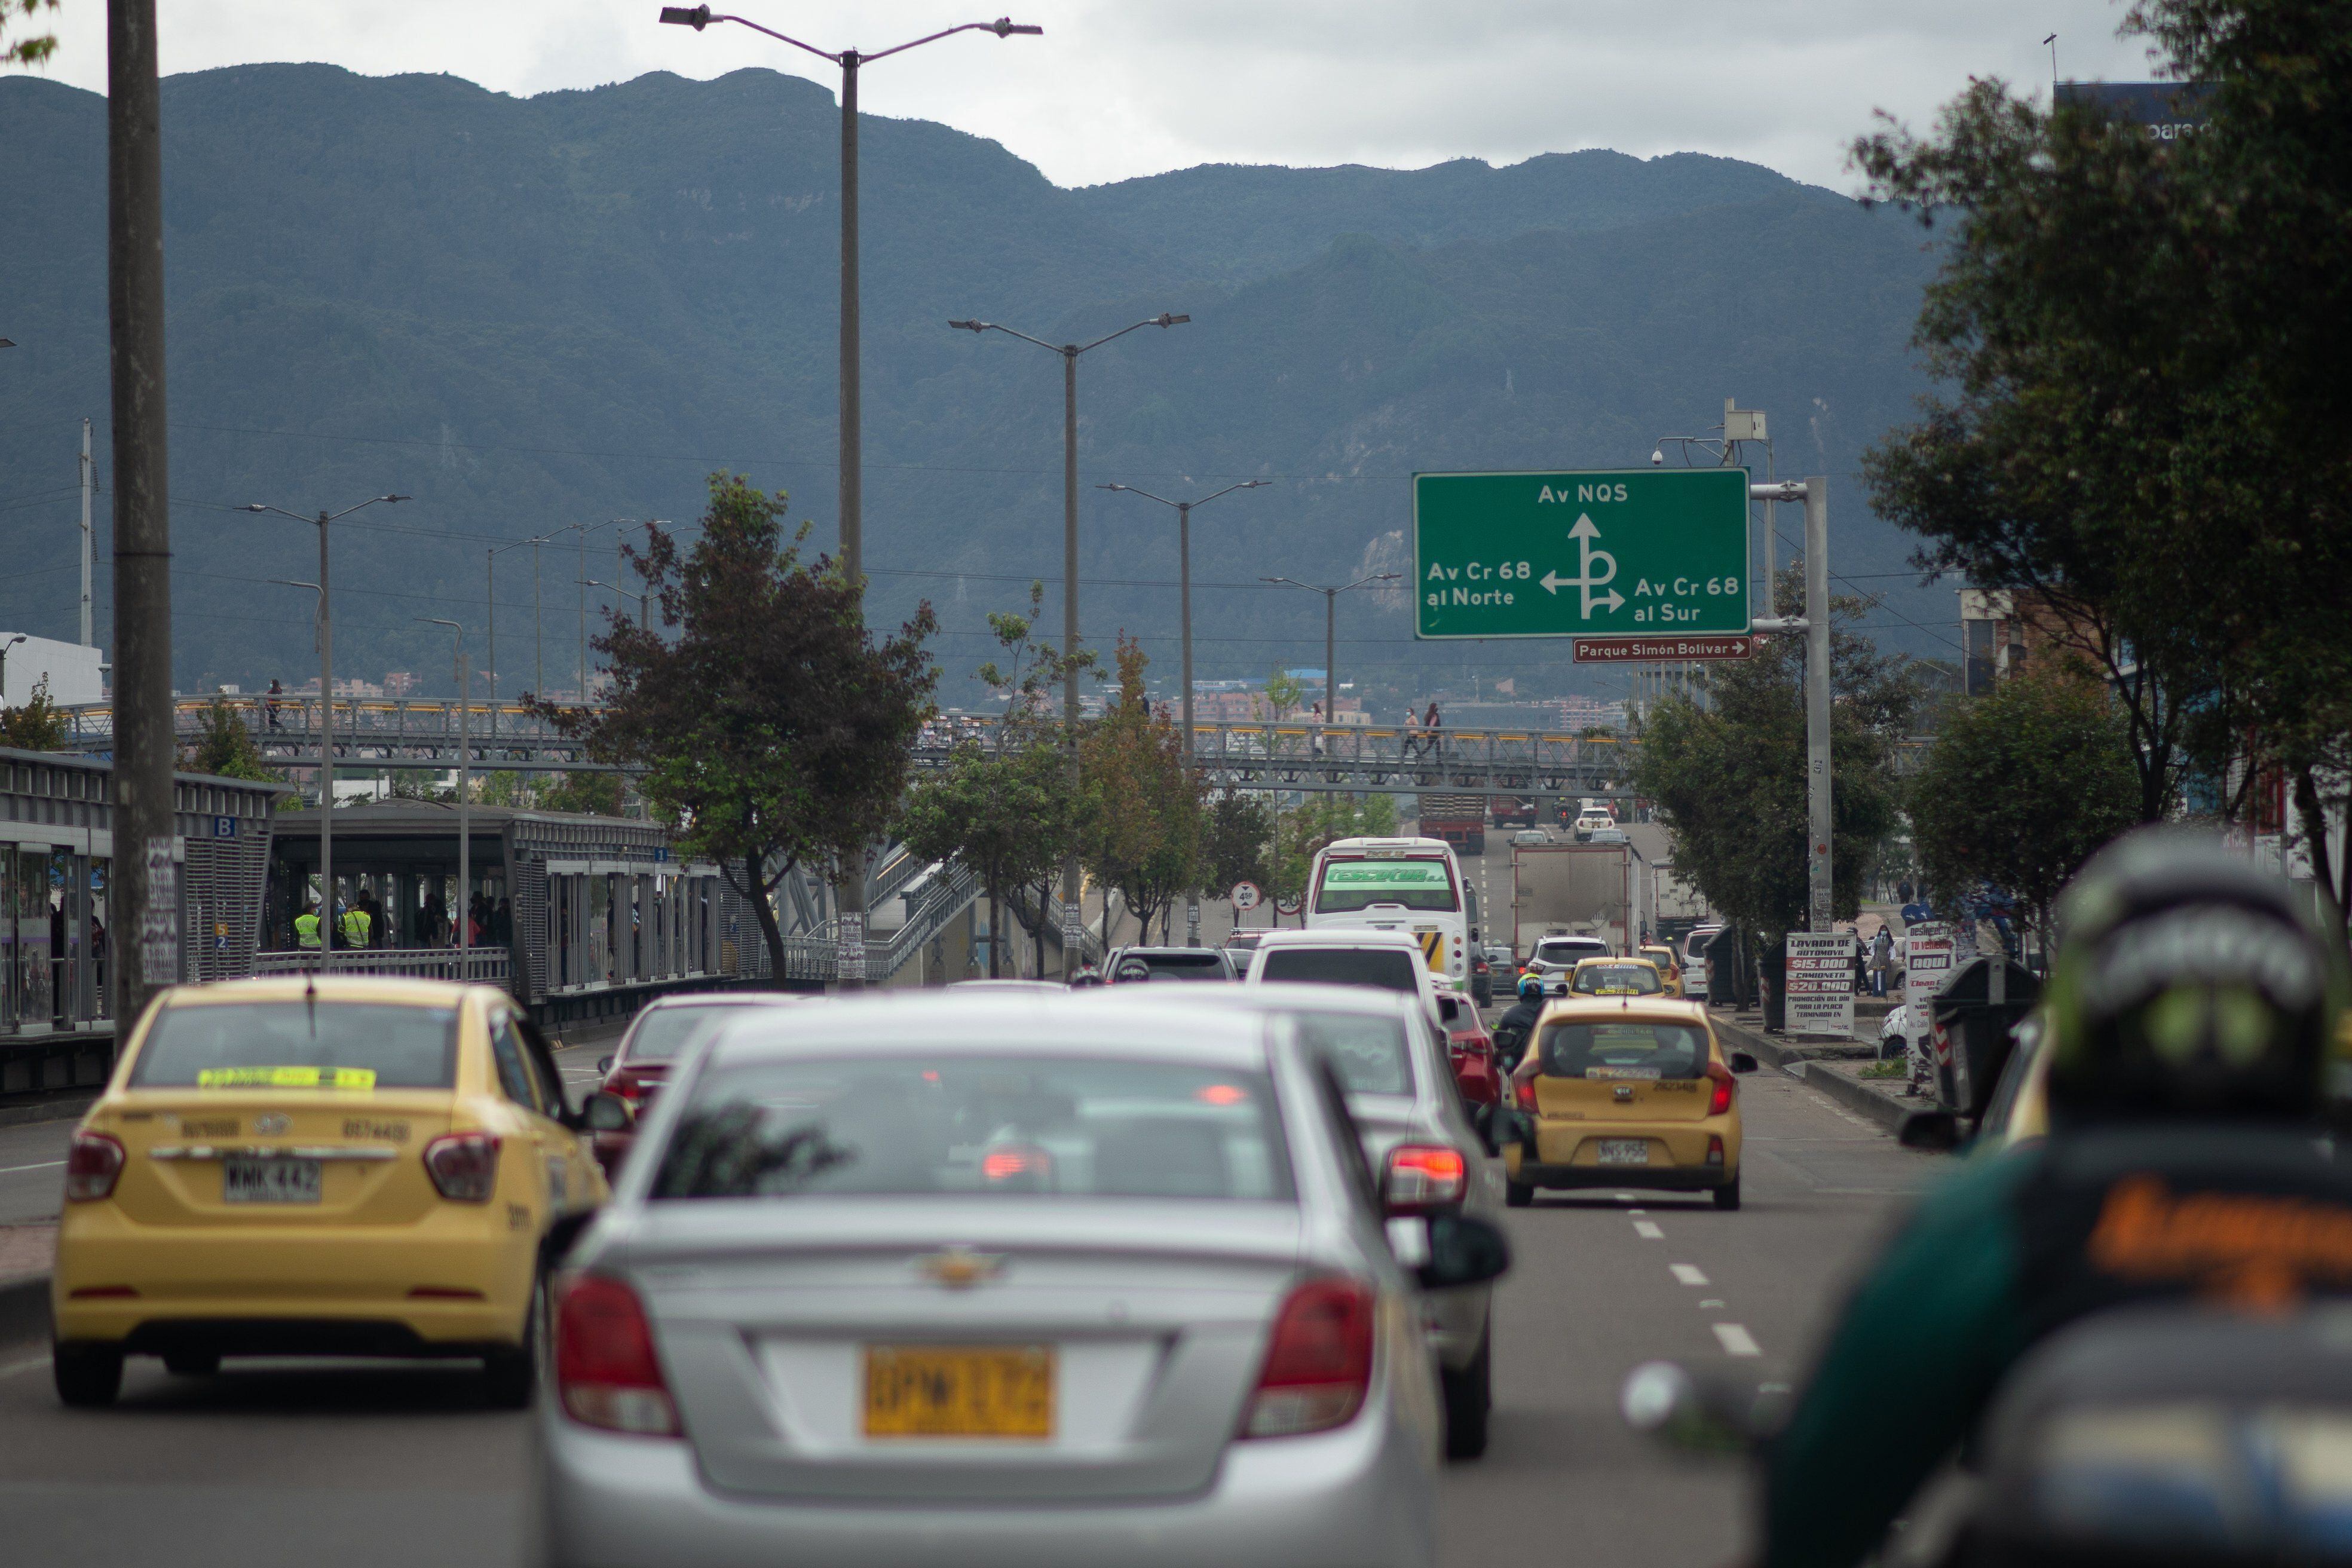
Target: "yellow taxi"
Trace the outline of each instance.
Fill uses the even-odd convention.
[[[1664,994],[1664,978],[1658,966],[1648,959],[1602,956],[1580,959],[1571,973],[1567,994],[1583,996],[1652,996]]]
[[[1684,972],[1674,949],[1668,945],[1650,943],[1639,946],[1634,956],[1651,962],[1659,972],[1664,994],[1679,998],[1685,994]]]
[[[1757,1070],[1754,1057],[1725,1048],[1702,1005],[1652,994],[1570,997],[1549,1003],[1537,1020],[1528,1050],[1512,1078],[1512,1114],[1507,1127],[1499,1127],[1509,1205],[1526,1207],[1538,1188],[1630,1187],[1711,1194],[1717,1208],[1739,1208],[1742,1126],[1735,1076]]]
[[[531,1394],[546,1315],[544,1276],[553,1255],[608,1194],[580,1116],[568,1109],[548,1045],[504,991],[435,982],[332,975],[240,981],[164,991],[134,1027],[106,1090],[79,1124],[70,1145],[52,1288],[55,1384],[68,1405],[105,1405],[118,1394],[125,1354],[157,1354],[173,1373],[207,1375],[226,1353],[480,1357],[490,1402],[519,1408]]]

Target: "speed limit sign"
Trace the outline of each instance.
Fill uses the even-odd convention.
[[[1296,915],[1302,910],[1304,901],[1303,895],[1293,898],[1278,899],[1276,903],[1277,912],[1284,915]]]
[[[1259,888],[1253,882],[1244,880],[1235,884],[1230,894],[1230,900],[1236,910],[1245,911],[1255,909],[1263,901],[1264,895]]]

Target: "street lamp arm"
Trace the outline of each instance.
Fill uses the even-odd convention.
[[[1337,592],[1349,591],[1373,584],[1396,581],[1401,574],[1394,573],[1384,573],[1366,576],[1348,584]]]
[[[659,19],[662,23],[692,26],[698,32],[710,22],[732,22],[817,56],[837,65],[842,63],[840,55],[827,51],[764,26],[747,17],[712,13],[707,5],[691,8],[667,6],[662,8]]]
[[[1066,353],[1065,346],[1055,344],[998,323],[973,320],[970,321],[950,321],[948,324],[953,329],[971,331],[977,334],[991,331],[996,331],[1047,349],[1057,353]]]
[[[1132,493],[1173,508],[1180,507],[1179,503],[1124,483],[1113,482],[1099,484],[1095,487],[1112,491]]]
[[[1271,484],[1271,480],[1251,479],[1231,484],[1189,503],[1196,508],[1232,491],[1263,487]]]
[[[1161,315],[1134,323],[1090,342],[1060,352],[1083,353],[1146,326],[1170,327],[1190,321],[1190,314],[1173,314],[1163,311]]]
[[[859,57],[861,66],[961,32],[975,30],[991,32],[1002,37],[1016,35],[1042,36],[1044,30],[1041,26],[1012,23],[1008,17],[1001,17],[995,21],[959,25],[893,47]]]

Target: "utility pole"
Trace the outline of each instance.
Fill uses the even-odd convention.
[[[1055,344],[997,323],[975,320],[950,321],[949,328],[981,334],[994,330],[1062,355],[1065,374],[1064,483],[1065,505],[1064,658],[1075,659],[1079,639],[1076,370],[1080,355],[1148,325],[1167,328],[1191,321],[1190,315],[1164,312],[1086,343]],[[1074,978],[1082,935],[1079,908],[1081,873],[1075,850],[1065,858],[1063,882],[1063,979]],[[1075,786],[1078,769],[1076,742],[1079,713],[1078,670],[1074,663],[1066,668],[1065,715],[1069,767]]]
[[[1327,637],[1326,692],[1324,721],[1327,730],[1335,720],[1338,683],[1336,678],[1336,599],[1339,595],[1361,587],[1399,580],[1400,574],[1385,573],[1367,576],[1345,584],[1328,587],[1307,584],[1288,577],[1264,576],[1259,579],[1263,583],[1297,587],[1325,596],[1327,601]]]
[[[419,622],[449,627],[456,635],[455,668],[458,696],[457,708],[458,769],[457,773],[458,861],[457,894],[452,908],[454,944],[457,951],[457,978],[461,984],[469,980],[468,953],[470,947],[470,823],[469,819],[470,763],[467,721],[468,667],[463,647],[463,628],[457,621],[436,617],[415,617]]]
[[[1805,614],[1801,618],[1758,617],[1750,623],[1757,632],[1801,632],[1805,635],[1804,694],[1807,747],[1808,930],[1826,933],[1833,925],[1832,715],[1832,630],[1828,601],[1826,477],[1816,475],[1804,479],[1750,484],[1750,497],[1770,503],[1802,501],[1805,507]]]
[[[94,647],[93,607],[94,544],[93,516],[95,480],[92,421],[86,417],[82,423],[82,446],[80,458],[80,587],[79,623],[80,643],[84,647]]]
[[[160,104],[155,0],[108,0],[109,292],[114,477],[113,558],[115,605],[112,915],[116,935],[113,1011],[119,1038],[127,1036],[154,991],[181,979],[182,908],[175,846],[166,401]]]

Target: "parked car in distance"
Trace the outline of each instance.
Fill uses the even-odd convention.
[[[971,994],[747,1014],[714,1033],[657,1103],[613,1205],[573,1250],[555,1311],[554,1396],[539,1402],[539,1557],[555,1568],[671,1563],[1119,1563],[1125,1568],[1330,1562],[1413,1568],[1434,1563],[1441,1405],[1423,1320],[1422,1295],[1483,1283],[1508,1266],[1503,1233],[1474,1215],[1427,1208],[1434,1181],[1410,1166],[1376,1181],[1335,1068],[1280,1018],[1207,1004],[1218,988],[1145,997],[1114,987],[1071,995]]]
[[[1115,950],[1103,970],[1108,983],[1114,985],[1149,982],[1236,982],[1240,973],[1232,952],[1221,948],[1129,946]]]
[[[1703,1001],[1707,997],[1709,985],[1709,964],[1706,953],[1707,946],[1724,928],[1719,924],[1706,924],[1695,928],[1683,936],[1677,945],[1681,955],[1685,994],[1695,999]]]
[[[800,1004],[811,999],[806,994],[759,991],[670,994],[646,1004],[633,1017],[613,1054],[597,1061],[601,1091],[617,1099],[628,1113],[618,1129],[597,1128],[593,1133],[597,1160],[608,1175],[616,1173],[634,1142],[635,1123],[656,1097],[675,1062],[708,1026],[741,1009]]]

